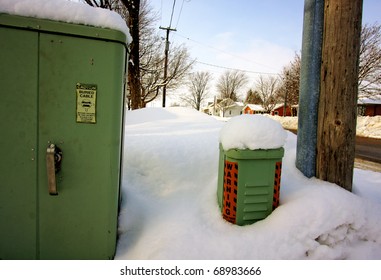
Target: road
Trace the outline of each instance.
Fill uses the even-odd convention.
[[[381,139],[369,138],[364,137],[356,136],[356,140],[355,155],[356,158],[381,164]],[[289,130],[292,132],[296,134],[297,134],[297,130]]]
[[[365,160],[374,162],[381,163],[381,139],[369,138],[356,136],[356,140],[355,154],[356,158],[359,158]]]

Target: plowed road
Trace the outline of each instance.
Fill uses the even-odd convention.
[[[381,139],[369,138],[356,136],[356,141],[355,154],[356,158],[360,158],[366,160],[381,163]]]
[[[356,136],[356,138],[355,157],[361,159],[378,163],[381,163],[381,139],[369,138]],[[290,128],[290,131],[296,134],[298,132],[295,130],[291,130]]]

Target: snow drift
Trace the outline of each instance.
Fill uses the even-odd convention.
[[[218,161],[219,133],[225,123],[191,109],[179,108],[157,109],[149,108],[128,112],[126,116],[124,164],[124,171],[121,212],[119,218],[119,242],[117,248],[116,259],[381,259],[381,173],[355,169],[353,194],[337,186],[314,178],[309,179],[305,177],[295,168],[296,144],[296,136],[288,132],[285,146],[281,184],[280,206],[267,218],[254,224],[241,227],[226,222],[222,217],[216,198]],[[239,133],[231,129],[229,133]]]

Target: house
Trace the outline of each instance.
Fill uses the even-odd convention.
[[[214,102],[209,102],[207,108],[203,109],[204,112],[210,115],[222,117],[230,117],[237,116],[241,114],[242,114],[243,103],[239,102],[236,102],[229,98],[224,98],[226,99],[217,99],[216,98]]]
[[[261,105],[255,104],[248,104],[244,106],[243,111],[242,109],[243,114],[263,114],[267,112]]]
[[[298,105],[287,105],[286,107],[286,111],[284,115],[284,104],[277,104],[271,111],[271,115],[286,116],[297,116],[298,110]]]
[[[223,99],[219,99],[215,98],[214,101],[208,103],[207,107],[203,109],[203,112],[209,115],[217,116],[219,113],[219,107],[216,105],[219,104],[222,100]]]
[[[381,115],[381,95],[377,95],[373,97],[364,98],[366,97],[360,98],[358,99],[358,103],[357,108],[359,117],[360,116],[372,116]]]

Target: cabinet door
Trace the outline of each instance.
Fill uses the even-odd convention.
[[[123,78],[125,49],[121,44],[99,40],[50,34],[41,34],[40,43],[39,112],[39,147],[40,151],[39,172],[39,209],[40,259],[105,259],[113,257],[116,243],[117,217],[120,176],[121,134],[123,98]],[[48,191],[45,152],[50,143],[57,145],[62,151],[61,169],[56,175],[58,195],[50,195]],[[96,100],[93,95],[89,101],[77,97],[76,84],[85,85],[96,85]],[[77,115],[84,107],[78,108],[78,102],[84,106],[94,106],[95,122],[77,119]]]
[[[38,33],[10,28],[0,27],[0,132],[0,172],[1,176],[0,185],[0,259],[36,259],[37,231],[36,224],[38,220],[37,212],[37,160],[36,156],[37,150],[37,91],[38,69]]]

